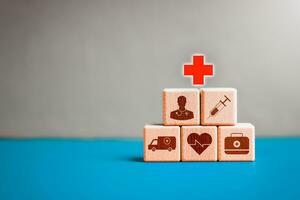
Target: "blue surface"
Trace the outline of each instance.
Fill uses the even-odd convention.
[[[182,199],[272,199],[300,199],[300,138],[256,139],[256,162],[214,162],[202,163],[198,162],[192,163],[143,163],[143,145],[141,140],[4,140],[0,140],[0,200],[17,199],[68,199],[72,200],[79,199]]]

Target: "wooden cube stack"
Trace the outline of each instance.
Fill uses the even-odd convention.
[[[164,89],[163,94],[163,125],[146,125],[144,128],[144,161],[162,162],[191,161],[255,161],[255,129],[253,125],[249,123],[237,123],[237,91],[233,88],[204,88],[202,89]]]

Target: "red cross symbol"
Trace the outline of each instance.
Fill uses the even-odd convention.
[[[191,64],[184,64],[184,75],[187,76],[193,76],[193,84],[196,85],[203,85],[204,83],[204,77],[207,76],[213,76],[213,64],[204,64],[204,55],[193,55],[193,63]]]

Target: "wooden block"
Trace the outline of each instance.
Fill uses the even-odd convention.
[[[217,161],[217,127],[215,126],[182,126],[181,129],[181,160],[184,161]]]
[[[164,89],[163,94],[163,121],[164,125],[200,125],[200,94],[198,89]]]
[[[180,127],[176,126],[172,126],[150,125],[146,125],[144,128],[144,161],[180,161]]]
[[[232,88],[205,88],[201,90],[201,125],[235,125],[237,122],[237,93],[236,89]]]
[[[255,129],[253,125],[248,123],[239,123],[234,126],[218,126],[218,161],[255,161]]]

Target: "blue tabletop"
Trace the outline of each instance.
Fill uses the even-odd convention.
[[[39,139],[35,140],[0,140],[0,200],[17,199],[56,199],[98,199],[182,199],[186,198],[197,199],[294,199],[300,199],[300,138],[279,138],[275,139],[256,139],[256,162],[188,162],[166,163],[143,163],[143,145],[142,140],[120,140],[116,139],[82,140]]]

